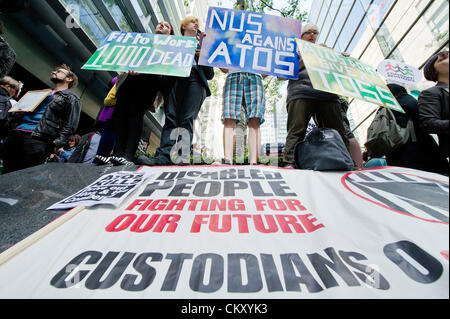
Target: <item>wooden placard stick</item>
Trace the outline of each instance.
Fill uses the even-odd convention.
[[[85,209],[85,206],[79,206],[72,209],[36,232],[32,234],[0,254],[0,265],[5,263],[18,254],[45,236],[53,231],[60,226]]]

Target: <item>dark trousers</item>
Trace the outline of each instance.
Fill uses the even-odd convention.
[[[143,120],[146,111],[154,101],[156,96],[156,92],[152,92],[152,94],[148,94],[144,103],[141,99],[137,99],[129,96],[118,96],[117,104],[113,114],[113,118],[112,119],[116,136],[116,144],[114,150],[114,156],[124,157],[130,161],[134,161],[136,151],[137,151],[143,128]]]
[[[180,161],[179,154],[184,155],[181,160],[183,163],[187,164],[187,160],[184,156],[190,156],[193,137],[194,121],[197,117],[203,102],[206,97],[206,90],[201,84],[197,74],[193,72],[190,78],[177,80],[169,96],[168,100],[164,105],[164,109],[166,117],[162,132],[160,146],[157,150],[155,156],[160,162],[168,165],[172,163],[171,156],[172,149],[176,150],[176,156]],[[173,148],[177,143],[177,148]]]
[[[110,156],[112,151],[113,151],[116,141],[116,137],[112,122],[112,120],[107,120],[103,125],[103,127],[101,131],[101,137],[96,155],[105,156]]]
[[[296,144],[304,140],[306,134],[306,130],[310,119],[314,116],[319,127],[324,128],[329,128],[337,130],[342,138],[348,150],[350,149],[349,142],[346,134],[340,109],[340,102],[335,102],[305,99],[298,99],[290,102],[287,106],[288,116],[286,145],[285,149],[284,162],[291,165],[294,161],[294,151]]]
[[[30,132],[16,131],[12,131],[7,137],[4,145],[3,170],[3,174],[39,165],[45,163],[46,158],[49,156],[52,150],[53,146],[41,140],[33,139]]]

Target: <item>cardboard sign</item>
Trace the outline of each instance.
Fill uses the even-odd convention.
[[[209,7],[206,25],[206,36],[203,40],[199,64],[223,68],[290,78],[298,78],[299,63],[296,51],[296,44],[295,39],[301,35],[301,21],[256,13],[213,7]]]
[[[203,299],[352,298],[449,298],[449,226],[448,222],[449,206],[448,177],[436,174],[396,167],[345,172],[322,172],[280,169],[274,167],[248,166],[231,167],[210,165],[203,167],[147,167],[142,170],[155,174],[116,208],[102,206],[86,209],[18,255],[0,266],[0,298],[102,298]]]
[[[124,172],[120,171],[103,176],[90,185],[81,190],[75,194],[49,207],[48,209],[67,209],[79,206],[83,206],[88,207],[103,204],[110,204],[117,206],[135,189],[150,175],[140,172]]]
[[[112,31],[106,38],[94,54],[81,69],[125,72],[132,70],[139,73],[158,74],[185,77],[189,77],[194,59],[195,52],[198,41],[192,37],[176,36],[153,34],[129,33],[116,31]]]
[[[37,90],[35,91],[29,91],[16,103],[14,105],[9,111],[10,112],[33,112],[44,100],[47,96],[51,94],[52,90]]]
[[[403,113],[405,113],[382,79],[375,69],[368,65],[352,57],[346,57],[332,49],[320,46],[307,41],[297,40],[302,58],[313,86],[315,89],[355,98],[370,103],[390,108]]]
[[[387,79],[389,83],[392,82],[402,84],[409,86],[413,86],[414,85],[422,80],[422,73],[418,69],[413,66],[404,63],[402,62],[388,59],[381,62],[380,63],[377,68],[377,72]]]

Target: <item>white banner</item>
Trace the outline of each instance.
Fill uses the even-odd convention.
[[[449,208],[448,178],[440,175],[396,167],[348,172],[321,172],[254,166],[231,167],[223,166],[169,167],[143,168],[154,175],[129,196],[117,209],[101,206],[85,210],[0,267],[0,298],[150,298],[154,299],[191,298],[239,299],[316,298],[449,298],[449,271],[448,258],[449,236],[448,214]]]
[[[422,73],[415,67],[402,62],[388,59],[380,62],[377,68],[377,72],[384,77],[385,77],[388,82],[402,84],[410,86],[414,86],[414,85],[422,80]]]

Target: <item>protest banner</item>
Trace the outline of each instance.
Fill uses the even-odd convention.
[[[300,53],[314,88],[319,90],[355,98],[370,103],[390,108],[399,112],[404,113],[404,111],[390,91],[383,80],[373,67],[352,57],[347,57],[329,48],[314,44],[307,41],[297,39]]]
[[[34,91],[29,91],[7,112],[33,112],[41,103],[47,96],[51,94],[52,90],[38,90]]]
[[[296,44],[295,39],[301,35],[301,21],[274,16],[251,12],[234,10],[214,7],[209,7],[205,31],[207,35],[203,41],[200,55],[199,64],[216,67],[270,75],[293,79],[298,77],[299,67],[299,61],[296,52]]]
[[[47,209],[67,209],[82,205],[88,207],[101,204],[111,204],[117,207],[128,195],[149,177],[149,173],[137,172],[127,172],[121,171],[102,176],[94,182],[81,190],[75,194],[68,197],[52,205]]]
[[[320,172],[257,166],[228,167],[224,166],[184,167],[143,167],[154,174],[117,208],[102,206],[87,208],[22,252],[0,266],[0,298],[151,298],[155,299],[228,298],[236,299],[319,298],[449,298],[448,229],[448,177],[436,174],[404,168],[393,167],[346,172]]]
[[[402,84],[409,86],[413,86],[422,80],[422,73],[415,67],[402,62],[389,59],[381,61],[377,68],[377,72],[381,75],[386,78],[387,81]]]
[[[151,34],[131,33],[116,31],[112,31],[106,38],[91,58],[85,64],[81,69],[125,72],[132,70],[139,73],[158,74],[185,77],[189,77],[194,59],[195,51],[198,42],[195,38],[191,37]]]

